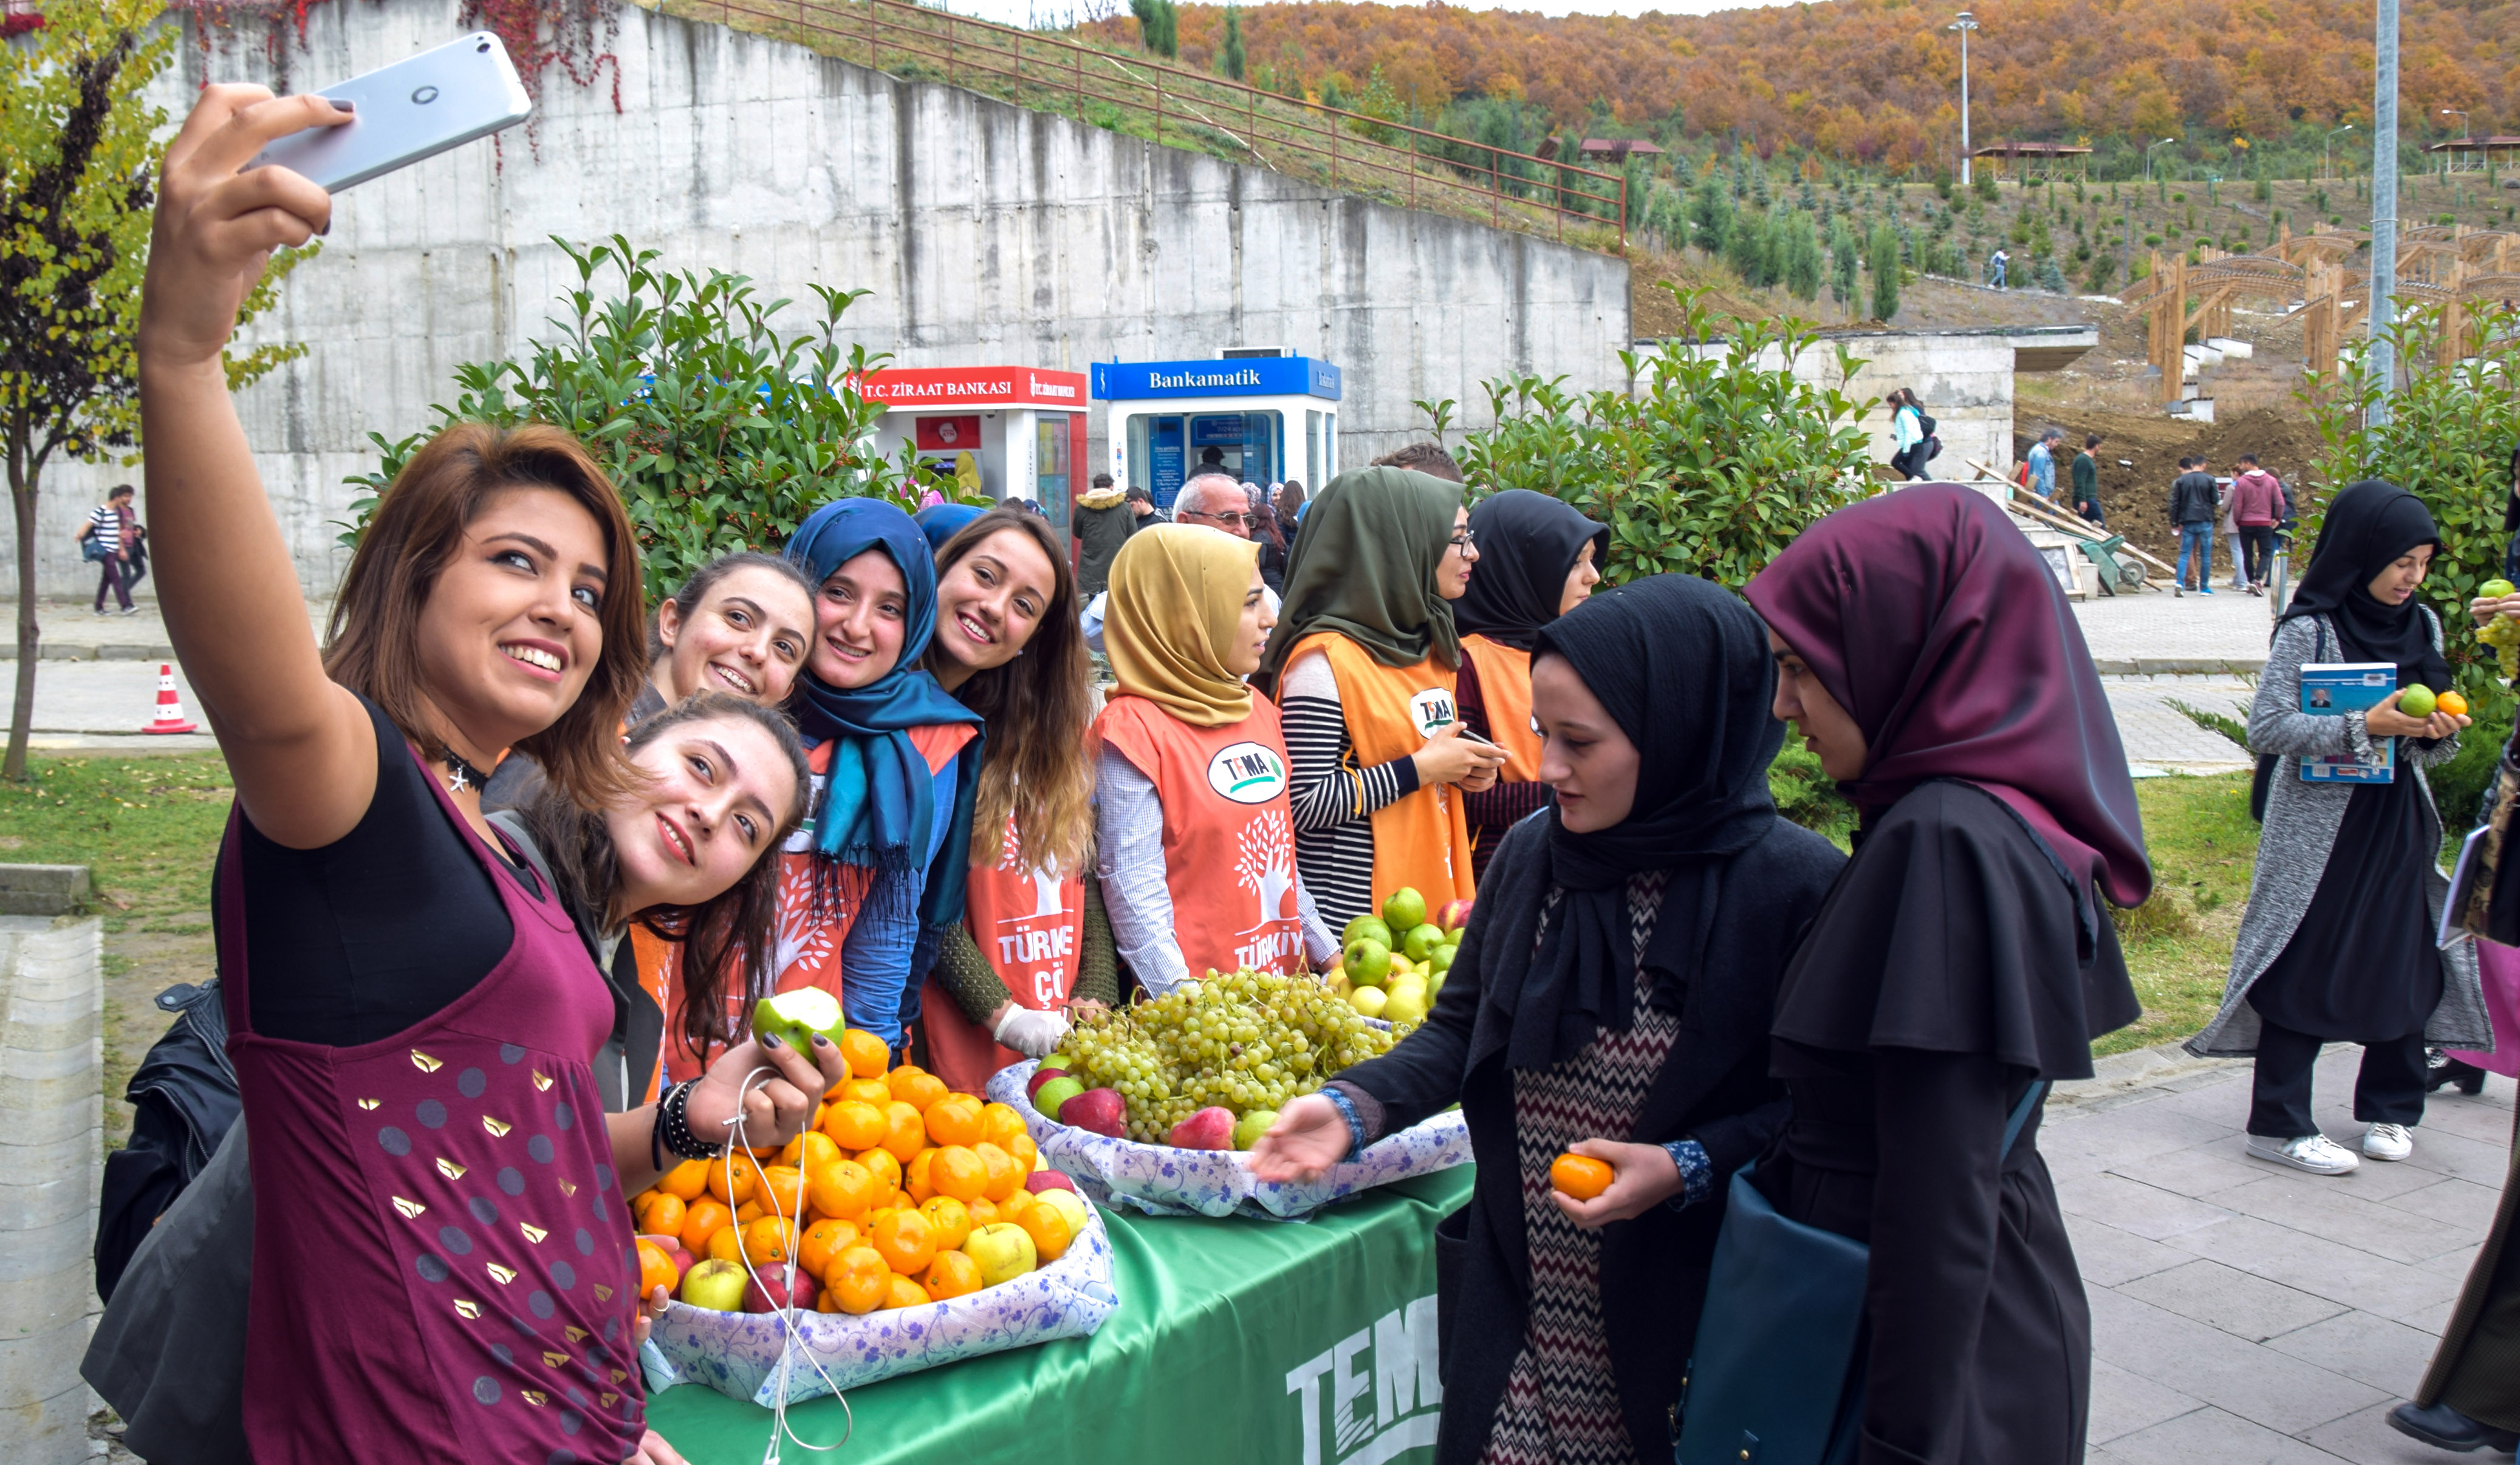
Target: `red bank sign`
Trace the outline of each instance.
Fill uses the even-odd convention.
[[[1087,379],[1084,374],[1012,367],[892,369],[872,373],[858,384],[864,397],[895,409],[944,407],[972,408],[1041,408],[1082,410],[1087,406]]]

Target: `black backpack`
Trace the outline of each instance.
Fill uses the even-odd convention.
[[[128,1262],[158,1218],[208,1162],[242,1110],[236,1076],[223,1047],[229,1036],[217,979],[199,985],[177,983],[159,994],[156,1004],[176,1018],[131,1077],[125,1094],[135,1109],[130,1139],[105,1161],[94,1248],[96,1285],[101,1300],[109,1300]]]

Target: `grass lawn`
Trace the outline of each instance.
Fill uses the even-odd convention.
[[[31,758],[29,784],[0,783],[0,858],[15,863],[87,865],[100,894],[94,910],[104,918],[106,994],[104,1042],[107,1145],[117,1148],[128,1132],[129,1110],[120,1100],[129,1073],[167,1025],[152,999],[172,981],[202,981],[214,973],[208,919],[210,874],[233,794],[224,761],[215,753],[133,756],[80,752]]]
[[[2138,1022],[2095,1043],[2094,1053],[2110,1053],[2176,1041],[2202,1029],[2219,1007],[2240,915],[2247,899],[2260,830],[2248,814],[2250,776],[2238,773],[2212,777],[2168,777],[2137,780],[2136,787],[2155,874],[2154,894],[2145,905],[2116,917],[2127,961],[2144,1011]]]

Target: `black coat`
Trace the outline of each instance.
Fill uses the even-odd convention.
[[[1547,820],[1532,818],[1509,829],[1488,870],[1448,980],[1425,1023],[1387,1054],[1340,1075],[1382,1105],[1384,1130],[1406,1128],[1459,1101],[1470,1133],[1478,1173],[1471,1200],[1436,1228],[1443,1412],[1436,1451],[1438,1465],[1474,1465],[1486,1443],[1498,1401],[1526,1334],[1531,1275],[1523,1214],[1511,1079],[1495,1009],[1482,1004],[1480,953],[1490,941],[1530,943],[1547,890]],[[1642,1143],[1697,1138],[1712,1160],[1720,1199],[1734,1172],[1757,1156],[1786,1120],[1783,1086],[1770,1076],[1769,1029],[1778,982],[1794,945],[1845,860],[1821,836],[1779,820],[1760,842],[1731,859],[1724,872],[1696,979],[1681,999],[1682,1027],[1630,1135],[1601,1136]],[[1679,1213],[1662,1207],[1603,1229],[1600,1261],[1602,1315],[1627,1425],[1643,1460],[1669,1455],[1669,1418],[1691,1349],[1723,1210],[1719,1201]]]

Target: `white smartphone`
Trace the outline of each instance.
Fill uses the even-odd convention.
[[[246,166],[286,165],[333,194],[524,121],[532,106],[501,39],[482,30],[380,69],[322,89],[317,95],[352,102],[355,119],[339,126],[311,128],[274,142]]]

